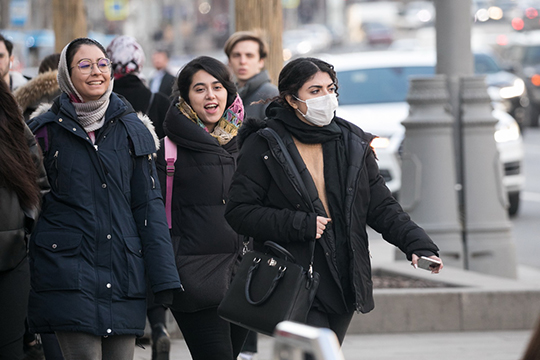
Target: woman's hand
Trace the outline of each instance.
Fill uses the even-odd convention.
[[[440,271],[443,267],[443,263],[441,259],[438,257],[434,255],[430,256],[429,257],[429,258],[437,261],[440,262],[440,266],[435,267],[431,268],[431,273],[435,274],[440,272]],[[416,268],[418,268],[418,262],[419,256],[415,255],[417,254],[412,254],[412,261],[411,265],[412,265]]]
[[[332,220],[329,218],[318,216],[317,216],[317,220],[316,239],[317,239],[321,238],[326,228],[326,225]]]

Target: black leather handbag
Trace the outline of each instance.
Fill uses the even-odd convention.
[[[267,251],[263,252],[254,251],[246,253],[232,282],[227,293],[218,308],[218,314],[226,320],[251,330],[272,336],[275,327],[279,322],[288,320],[305,323],[319,284],[319,274],[312,270],[313,252],[309,270],[297,264],[294,258],[286,249],[271,241],[264,242]],[[314,241],[311,241],[310,247],[314,250]]]
[[[218,314],[226,320],[254,331],[272,336],[275,326],[282,321],[293,321],[305,323],[319,284],[319,274],[313,271],[313,265],[315,245],[315,238],[309,244],[311,258],[309,268],[305,269],[295,261],[294,257],[284,248],[275,242],[267,241],[264,244],[266,251],[262,252],[255,251],[246,253],[231,284],[228,291],[218,308]],[[291,170],[299,183],[299,190],[306,202],[315,211],[296,167],[279,135],[269,127],[261,130],[263,136],[275,138]]]

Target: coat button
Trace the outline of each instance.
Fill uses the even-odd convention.
[[[112,330],[111,329],[107,329],[106,331],[108,334],[112,333]]]
[[[62,122],[63,122],[63,119],[61,118],[57,121]]]
[[[105,189],[107,186],[104,182],[102,185],[102,189],[103,187]]]
[[[266,154],[264,157],[265,160],[268,160],[268,156]]]
[[[52,248],[55,249],[57,248],[57,244],[52,244]]]
[[[76,128],[73,128],[73,131],[76,131]]]
[[[109,282],[108,284],[107,282],[106,287],[110,289],[112,286]]]
[[[111,239],[112,237],[109,233],[107,236],[107,239]]]
[[[296,208],[299,209],[300,208],[300,204],[296,204]]]

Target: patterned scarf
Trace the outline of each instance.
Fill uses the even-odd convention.
[[[70,44],[69,44],[64,47],[61,53],[58,70],[58,74],[57,78],[60,89],[69,96],[77,114],[78,121],[87,133],[98,130],[103,126],[105,118],[105,113],[109,105],[110,98],[113,88],[113,79],[111,78],[107,91],[97,100],[85,102],[72,83],[69,73],[69,65],[66,57],[67,49]],[[106,76],[110,76],[110,72],[109,74],[103,74]]]
[[[212,136],[217,139],[220,145],[222,146],[226,144],[236,136],[239,128],[243,121],[244,117],[244,109],[242,101],[238,94],[237,94],[232,104],[228,107],[212,132],[210,133],[208,129],[200,119],[190,105],[186,103],[184,99],[180,98],[178,103],[176,105],[183,115],[184,115],[192,121],[197,124]]]

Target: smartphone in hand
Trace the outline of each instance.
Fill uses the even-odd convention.
[[[427,270],[432,271],[437,269],[441,264],[441,262],[431,258],[424,256],[423,256],[418,259],[418,267]]]

